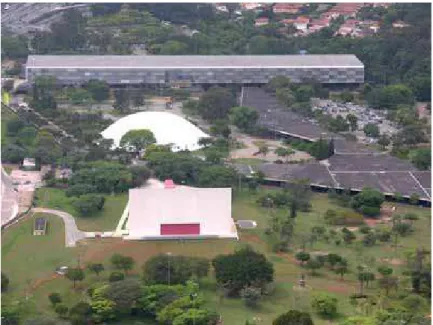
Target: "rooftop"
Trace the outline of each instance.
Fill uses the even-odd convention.
[[[355,55],[349,54],[335,54],[330,55],[262,55],[200,56],[166,56],[146,55],[142,56],[126,55],[121,56],[109,55],[32,55],[28,57],[27,68],[152,68],[156,69],[161,68],[223,68],[230,67],[234,68],[277,67],[363,67],[362,63]]]

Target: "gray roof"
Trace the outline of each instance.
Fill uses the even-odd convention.
[[[354,55],[347,55],[337,54],[335,55],[242,55],[220,56],[185,56],[129,55],[116,56],[110,55],[32,55],[28,57],[27,67],[45,67],[70,68],[74,67],[89,68],[105,68],[109,67],[118,68],[173,68],[177,67],[181,68],[232,67],[246,68],[263,67],[282,67],[286,68],[291,67],[353,67],[364,68],[362,62]]]

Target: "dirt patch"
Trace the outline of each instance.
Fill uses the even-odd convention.
[[[254,243],[263,244],[265,243],[259,236],[250,234],[241,234],[242,241],[252,242]]]
[[[382,261],[389,264],[396,266],[403,265],[404,263],[405,262],[400,259],[392,258],[391,259],[387,258],[382,258],[381,261]]]
[[[326,287],[326,291],[327,291],[335,293],[340,293],[349,294],[353,292],[353,288],[349,286],[342,284],[335,284]]]

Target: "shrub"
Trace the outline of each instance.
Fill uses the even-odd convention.
[[[55,305],[55,312],[62,318],[66,316],[68,312],[68,308],[65,304],[61,303],[59,303]]]
[[[246,287],[240,291],[240,295],[247,306],[252,307],[256,307],[262,295],[261,290],[260,288],[252,287]]]
[[[411,225],[407,223],[399,222],[393,226],[393,231],[397,232],[400,236],[406,236],[412,232],[413,230]]]
[[[373,246],[375,245],[377,237],[374,233],[367,233],[363,238],[362,243],[363,241],[363,245],[368,247]]]
[[[65,192],[66,196],[69,197],[74,196],[78,197],[85,194],[93,193],[97,191],[95,187],[93,185],[87,184],[77,184],[69,187]]]
[[[337,313],[337,299],[335,296],[325,293],[319,293],[313,296],[312,305],[313,308],[320,316],[330,318],[334,317]]]
[[[1,273],[1,292],[6,292],[8,288],[9,284],[9,279],[7,275],[2,272]]]
[[[367,234],[371,231],[371,227],[367,226],[368,225],[364,225],[360,227],[359,230],[362,234]]]
[[[62,302],[62,301],[61,297],[59,293],[51,293],[48,297],[48,298],[53,306],[61,302]]]
[[[356,235],[352,232],[346,228],[343,228],[342,231],[343,235],[343,239],[345,243],[349,244],[350,243],[356,239]]]
[[[272,324],[273,325],[314,325],[310,315],[308,313],[295,310],[291,310],[286,313],[282,314],[275,319]]]
[[[414,193],[410,195],[409,202],[414,205],[417,205],[419,203],[420,197],[417,193]]]
[[[105,202],[105,198],[103,196],[94,194],[85,194],[74,200],[72,203],[73,206],[81,216],[88,216],[98,211],[102,210],[103,207]]]
[[[115,271],[111,273],[110,272],[109,281],[110,282],[114,282],[123,280],[125,277],[123,273],[121,272]]]

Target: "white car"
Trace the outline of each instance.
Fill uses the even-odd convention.
[[[59,274],[60,275],[65,275],[67,273],[68,269],[68,267],[66,266],[63,266],[56,268],[55,273]]]

